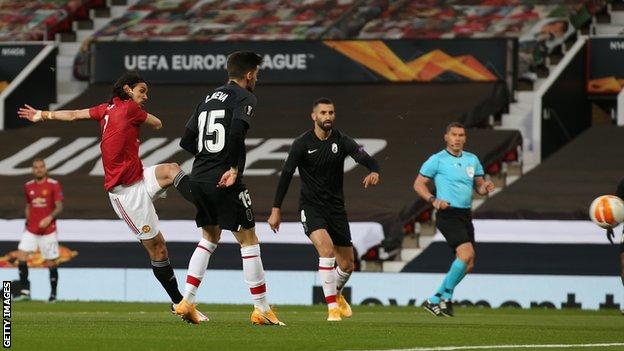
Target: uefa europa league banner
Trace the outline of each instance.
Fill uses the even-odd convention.
[[[252,50],[264,56],[260,77],[262,83],[360,83],[383,82],[453,82],[506,80],[514,66],[512,57],[515,42],[511,39],[454,39],[444,40],[291,41],[207,42],[95,42],[94,47],[92,81],[96,83],[112,83],[124,70],[136,70],[152,83],[184,83],[219,84],[226,80],[225,69],[227,54],[239,50]]]
[[[589,56],[587,74],[588,74],[587,83],[587,91],[592,94],[618,94],[624,85],[624,38],[620,37],[602,38],[592,38],[589,40],[588,51]]]

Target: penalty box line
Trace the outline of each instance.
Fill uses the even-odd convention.
[[[429,347],[422,347],[399,349],[359,350],[361,351],[444,351],[467,350],[477,350],[500,349],[520,349],[553,348],[586,348],[609,347],[613,347],[624,346],[624,343],[594,343],[592,344],[521,344],[499,345],[460,346],[451,346]]]

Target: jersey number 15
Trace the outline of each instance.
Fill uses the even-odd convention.
[[[198,152],[205,150],[211,153],[217,153],[223,150],[225,143],[225,129],[224,125],[216,121],[225,117],[225,110],[221,109],[222,110],[202,111],[198,117],[198,128],[199,132],[198,141]],[[212,136],[212,140],[205,140],[208,136]]]

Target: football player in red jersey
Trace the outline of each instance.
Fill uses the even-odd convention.
[[[104,185],[112,205],[119,218],[125,221],[130,230],[143,245],[150,256],[153,272],[172,300],[172,312],[182,299],[174,273],[169,261],[165,240],[159,229],[159,220],[152,202],[158,198],[163,197],[167,188],[174,184],[184,198],[192,202],[188,178],[176,163],[162,164],[144,168],[139,157],[139,136],[140,128],[143,124],[156,130],[163,128],[159,119],[143,110],[143,105],[148,99],[148,83],[136,73],[128,72],[122,75],[113,86],[112,97],[110,101],[87,109],[73,110],[45,111],[37,110],[28,105],[19,109],[18,116],[35,123],[49,120],[72,121],[90,119],[99,121],[101,133],[101,148],[105,179]],[[207,319],[202,314],[202,321]]]
[[[40,158],[35,158],[32,163],[32,172],[34,179],[25,183],[24,187],[26,202],[25,213],[26,227],[19,243],[17,256],[20,282],[20,293],[16,300],[25,300],[30,298],[30,283],[28,279],[28,267],[27,263],[28,255],[38,249],[45,260],[50,271],[50,280],[51,290],[49,302],[56,302],[58,276],[57,261],[59,254],[59,248],[56,230],[56,219],[63,209],[63,195],[60,183],[56,180],[48,177],[47,170],[44,160]]]

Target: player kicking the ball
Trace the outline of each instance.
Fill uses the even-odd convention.
[[[197,226],[202,228],[202,237],[189,262],[184,299],[175,311],[186,320],[197,324],[198,318],[195,308],[196,293],[207,268],[211,255],[217,247],[223,229],[231,231],[240,244],[244,278],[250,289],[255,308],[251,315],[251,323],[259,325],[285,325],[275,315],[268,303],[266,293],[265,275],[260,254],[259,242],[255,232],[255,221],[249,193],[242,181],[246,154],[244,139],[251,124],[256,104],[256,98],[253,93],[262,57],[252,52],[236,52],[228,56],[227,63],[228,83],[210,92],[203,101],[199,103],[186,125],[186,131],[180,142],[180,146],[195,156],[190,183],[197,210],[196,220]]]
[[[336,116],[333,102],[326,98],[319,98],[313,104],[311,116],[314,123],[313,129],[303,134],[294,140],[281,174],[271,214],[268,223],[276,233],[279,229],[281,218],[280,208],[294,173],[298,167],[302,183],[300,201],[301,220],[305,231],[319,253],[319,273],[328,309],[328,321],[339,321],[344,317],[350,317],[352,313],[350,306],[342,295],[342,291],[354,268],[354,254],[344,201],[343,189],[344,161],[347,156],[351,156],[356,162],[366,167],[371,172],[363,180],[364,187],[379,184],[379,167],[375,159],[366,153],[352,138],[333,128]]]
[[[127,225],[149,254],[154,274],[171,298],[173,310],[182,299],[173,270],[170,264],[165,240],[159,229],[159,220],[152,202],[156,199],[164,196],[167,188],[174,185],[185,199],[192,201],[188,179],[177,163],[161,164],[144,168],[139,157],[139,134],[142,124],[157,130],[163,127],[159,119],[143,110],[142,106],[147,100],[148,85],[138,74],[128,72],[122,75],[114,85],[111,101],[87,109],[75,110],[41,111],[26,105],[18,111],[19,117],[35,122],[42,122],[48,120],[71,121],[91,119],[99,122],[101,133],[101,148],[105,179],[105,188],[115,212]],[[207,320],[202,314],[200,319]]]

